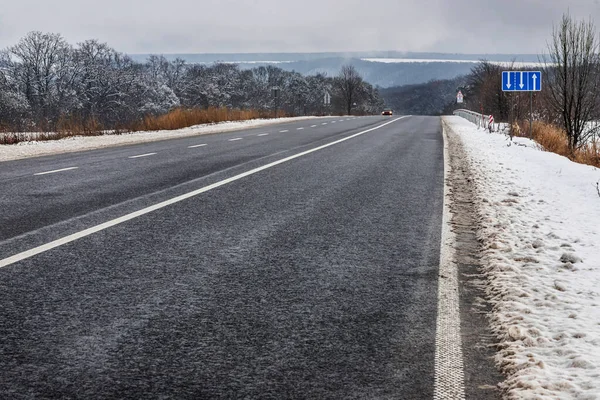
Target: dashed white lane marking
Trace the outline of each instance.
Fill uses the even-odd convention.
[[[268,133],[262,133],[260,134],[256,135],[258,136],[266,136],[270,134]]]
[[[445,132],[443,132],[444,144],[444,192],[441,247],[440,254],[440,262],[438,284],[438,308],[436,328],[434,400],[465,400],[463,355],[462,350],[460,321],[458,275],[457,266],[454,261],[454,235],[450,227],[450,206],[447,201],[449,194],[449,189],[446,183],[449,168],[448,147]]]
[[[289,132],[289,130],[280,130],[282,131],[278,131],[281,133]]]
[[[303,127],[299,127],[299,128],[296,129],[298,130],[304,130],[304,128]]]
[[[187,147],[189,148],[195,148],[200,147],[207,146],[207,144],[199,144],[197,145],[193,145]]]
[[[54,170],[48,171],[32,174],[35,176],[51,174],[60,172],[72,170],[80,168],[78,167],[67,167],[69,168],[65,168]]]
[[[317,127],[317,125],[312,125],[309,127],[313,128]]]
[[[31,249],[0,260],[0,268],[13,264],[79,239],[139,217],[144,215],[190,198],[194,197],[211,190],[284,163],[295,159],[343,142],[383,127],[406,117],[400,117],[395,119],[374,127],[343,138],[317,147],[270,163],[201,188],[142,209],[115,219],[106,222],[75,233]]]
[[[332,124],[338,122],[336,121],[331,121]]]
[[[329,123],[325,122],[320,125],[326,125]]]
[[[340,122],[344,122],[344,120],[342,119],[340,120],[338,121]]]
[[[130,159],[132,159],[146,157],[158,154],[156,153],[145,153],[147,154],[143,154],[134,156],[127,157]]]
[[[228,140],[230,141],[230,142],[242,140],[242,138],[233,138]]]

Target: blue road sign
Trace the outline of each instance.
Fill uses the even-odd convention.
[[[542,75],[540,71],[502,71],[502,91],[541,91],[542,83]]]

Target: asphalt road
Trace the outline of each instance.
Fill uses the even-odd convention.
[[[437,287],[443,195],[443,144],[439,117],[409,117],[401,119],[379,117],[318,119],[243,131],[0,163],[0,260],[36,247],[294,155],[300,156],[0,268],[0,399],[46,398],[117,399],[131,398],[390,399],[432,399],[433,392]],[[351,136],[388,122],[386,126],[355,136]],[[311,153],[302,153],[338,141]]]

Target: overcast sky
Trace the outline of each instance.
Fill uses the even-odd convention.
[[[578,18],[591,18],[600,24],[600,0],[321,0],[14,0],[0,0],[0,49],[15,44],[23,35],[32,30],[60,33],[72,44],[95,37],[118,50],[129,53],[288,52],[353,51],[379,50],[455,52],[466,53],[537,53],[544,50],[554,24],[566,10]]]

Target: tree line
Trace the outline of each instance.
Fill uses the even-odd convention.
[[[80,126],[80,130],[94,132],[105,130],[126,130],[146,117],[163,115],[175,109],[195,109],[222,108],[257,111],[263,117],[282,115],[369,114],[378,113],[384,104],[376,88],[364,81],[352,66],[344,66],[338,76],[330,77],[323,74],[306,76],[272,66],[263,66],[242,71],[236,64],[218,63],[212,65],[190,64],[181,59],[169,61],[164,56],[152,55],[144,62],[136,62],[126,55],[97,40],[88,40],[73,47],[60,34],[31,32],[13,46],[0,51],[0,131],[50,131],[60,129],[65,124]],[[324,104],[325,92],[331,95],[331,104]]]

